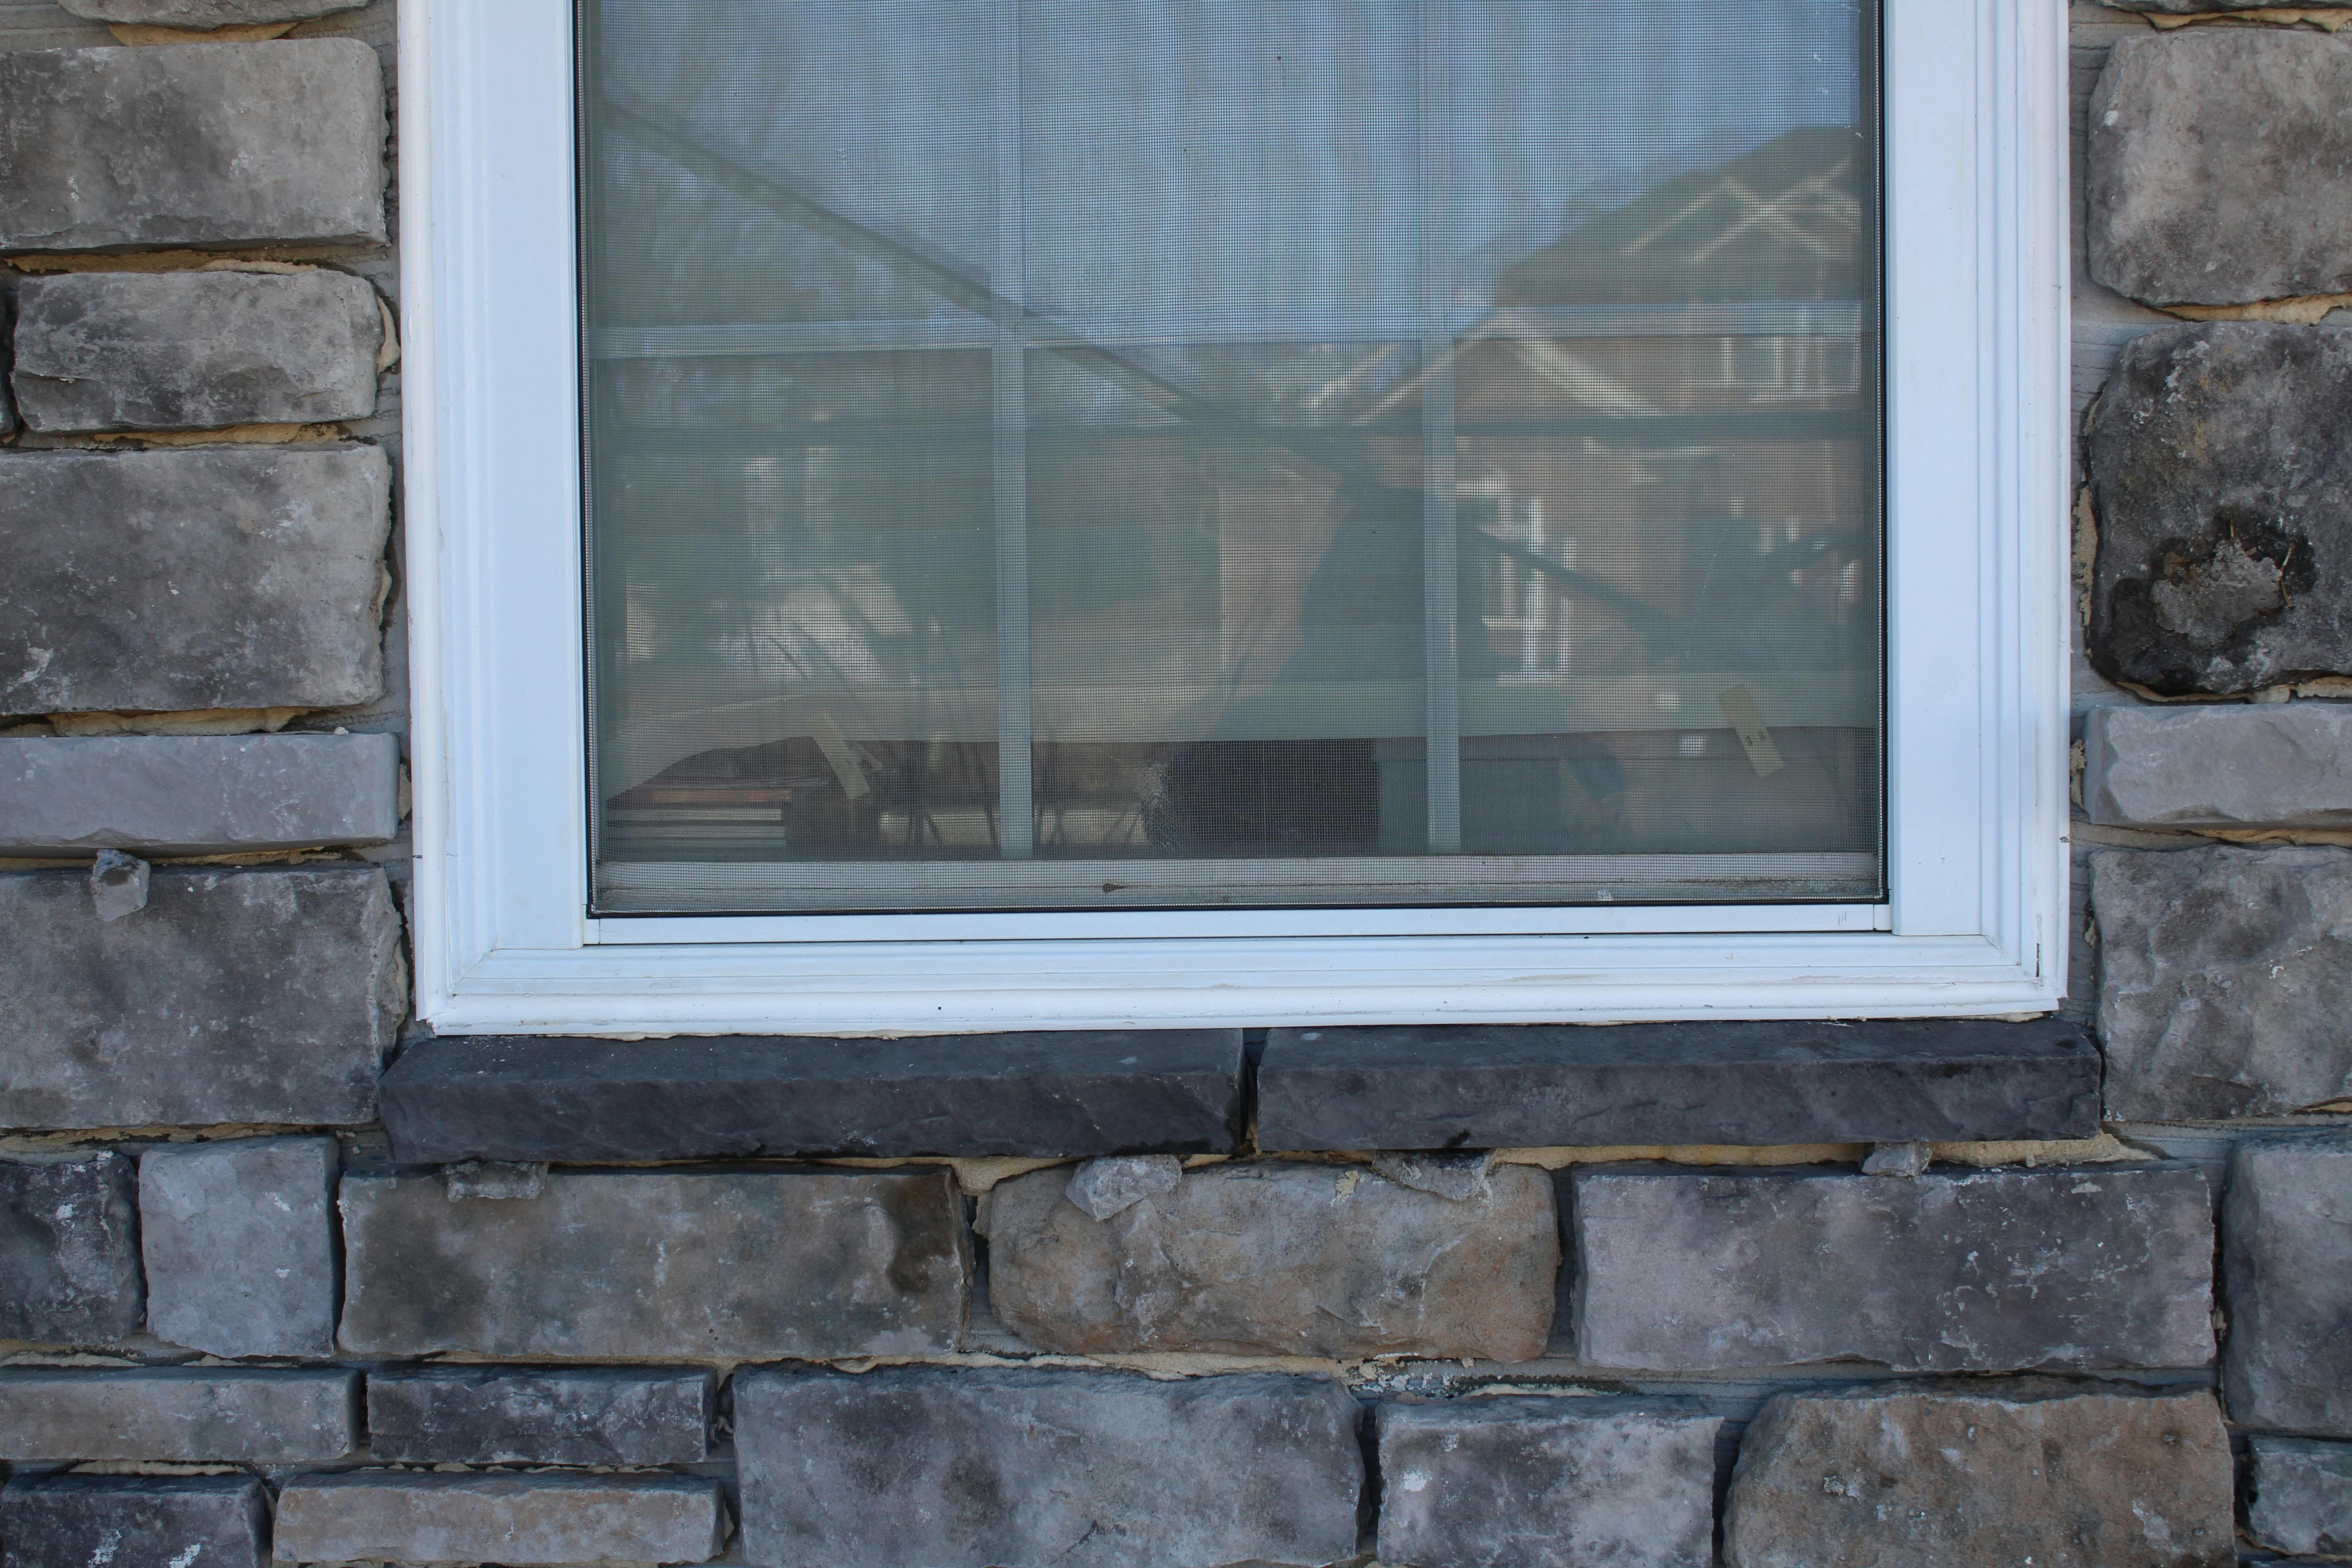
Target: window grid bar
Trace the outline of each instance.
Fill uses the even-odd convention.
[[[1461,850],[1458,535],[1455,504],[1454,345],[1448,321],[1453,292],[1443,229],[1450,191],[1445,143],[1450,125],[1448,64],[1441,33],[1445,0],[1422,0],[1419,34],[1422,291],[1424,309],[1423,431],[1426,846],[1431,853],[1454,854]]]
[[[999,250],[996,268],[997,322],[992,348],[994,440],[993,458],[999,849],[1003,860],[1027,860],[1034,854],[1031,649],[1026,506],[1025,349],[1022,303],[1025,299],[1024,214],[1023,208],[1021,62],[1022,6],[1014,0],[1000,11],[998,79],[1003,89],[998,122]]]

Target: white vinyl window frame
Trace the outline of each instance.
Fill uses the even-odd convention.
[[[2048,1011],[2063,993],[2067,934],[2067,453],[2064,9],[2050,0],[1885,0],[1884,19],[1887,334],[1887,884],[1884,904],[1407,909],[593,918],[589,908],[571,0],[405,0],[399,23],[406,540],[414,715],[415,954],[418,1014],[441,1032],[898,1034],[1027,1028],[1997,1015]]]

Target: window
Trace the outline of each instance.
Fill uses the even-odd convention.
[[[2064,489],[2059,22],[2009,0],[425,0],[404,20],[404,177],[410,339],[411,544],[419,687],[420,979],[425,1016],[447,1028],[682,1029],[2020,1011],[2047,1005],[2063,984]]]

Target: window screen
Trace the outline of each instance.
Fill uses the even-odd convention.
[[[1876,7],[1861,0],[582,0],[581,190],[594,902],[602,913],[1871,900],[1882,894],[1882,493]]]

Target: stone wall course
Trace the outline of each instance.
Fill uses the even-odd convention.
[[[56,856],[115,848],[152,857],[226,855],[387,842],[399,834],[399,741],[390,734],[260,734],[228,736],[191,735],[0,739],[0,856]]]
[[[143,1319],[134,1163],[118,1153],[104,1152],[77,1161],[0,1161],[0,1339],[62,1345],[98,1345],[121,1340],[137,1331]]]
[[[333,1354],[338,1254],[331,1205],[340,1156],[333,1138],[236,1140],[151,1149],[140,1161],[140,1216],[150,1331],[165,1342],[226,1357],[327,1357]]]
[[[2251,1438],[2248,1534],[2264,1547],[2299,1556],[2352,1557],[2352,1445],[2259,1436]]]
[[[532,1564],[698,1563],[718,1556],[726,1533],[720,1484],[715,1479],[629,1475],[428,1475],[362,1471],[292,1479],[279,1491],[272,1556],[278,1563],[395,1562],[416,1564],[529,1563]]]
[[[72,16],[107,23],[204,31],[238,26],[263,25],[310,18],[363,7],[368,0],[58,0],[58,4]]]
[[[356,1446],[360,1374],[348,1369],[254,1370],[211,1368],[0,1369],[0,1460],[289,1464],[341,1460]]]
[[[240,1475],[189,1477],[53,1477],[13,1481],[0,1491],[0,1550],[12,1568],[258,1568],[268,1556],[268,1509],[267,1491],[258,1478]]]
[[[2223,1205],[2223,1288],[2231,1325],[2224,1355],[2224,1384],[2231,1415],[2242,1427],[2352,1438],[2352,1347],[2343,1331],[2348,1283],[2352,1283],[2352,1236],[2342,1217],[2352,1211],[2352,1140],[2335,1135],[2314,1139],[2249,1140],[2232,1152]]]
[[[2161,829],[2289,828],[2340,831],[2352,825],[2352,706],[2317,700],[2284,704],[2215,704],[2167,709],[2119,705],[2096,709],[2084,717],[2083,793],[2086,814],[2095,824]]]
[[[708,1458],[716,1379],[704,1371],[604,1371],[555,1372],[530,1369],[469,1369],[418,1372],[380,1371],[369,1375],[366,1392],[371,1453],[385,1461],[481,1464],[664,1465],[701,1463]]]

